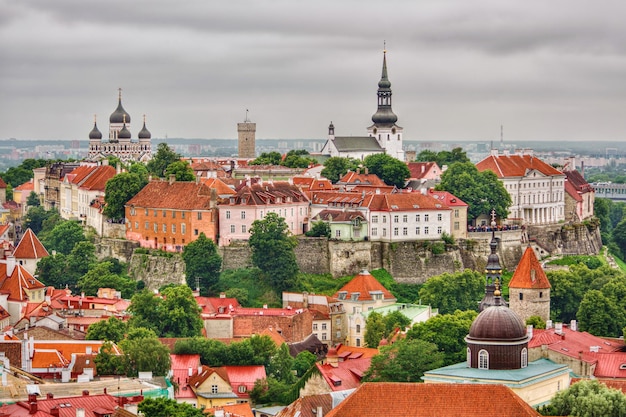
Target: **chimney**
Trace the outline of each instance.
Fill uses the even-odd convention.
[[[46,394],[46,399],[53,399],[54,397],[53,393],[50,393],[50,392]]]
[[[194,368],[190,367],[188,369],[188,375],[189,377],[193,376],[193,369]]]
[[[213,415],[214,413],[214,417],[224,417],[224,410],[222,409],[215,409]]]
[[[85,417],[85,409],[83,408],[77,408],[76,411],[76,417]]]
[[[563,332],[563,323],[558,322],[556,323],[555,324],[555,334],[562,334]]]
[[[571,320],[570,325],[570,330],[575,331],[577,331],[577,321],[575,320]]]
[[[531,339],[533,336],[533,325],[529,325],[525,326],[527,327],[527,334]]]
[[[318,406],[317,408],[316,417],[323,417],[323,410],[322,406]]]
[[[7,276],[11,276],[15,268],[16,264],[16,260],[14,256],[12,255],[8,255],[6,258],[7,267],[6,274]]]
[[[174,174],[170,174],[169,179],[169,185],[172,185],[176,180],[176,178]]]
[[[220,292],[219,298],[226,298],[226,296],[225,292]]]
[[[364,170],[364,174],[367,175],[368,175],[369,172],[368,167],[365,167]]]
[[[59,417],[60,415],[60,410],[57,405],[49,410],[50,415],[54,417]]]
[[[30,394],[28,395],[29,409],[29,414],[35,414],[38,412],[37,395],[35,394]]]
[[[547,320],[546,323],[546,329],[552,329],[553,325],[553,324],[552,320]]]
[[[83,390],[82,392],[82,396],[89,396],[89,391],[87,390]]]

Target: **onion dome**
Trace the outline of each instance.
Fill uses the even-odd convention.
[[[129,130],[127,128],[125,122],[122,128],[118,133],[118,139],[131,139],[131,134]]]
[[[396,123],[398,118],[393,112],[391,108],[391,99],[392,93],[391,88],[391,84],[388,78],[386,60],[386,51],[384,51],[383,65],[381,78],[378,84],[378,89],[377,93],[378,99],[378,108],[376,112],[372,117],[372,121],[377,125],[392,125]]]
[[[138,138],[141,139],[150,139],[151,137],[151,133],[147,130],[145,120],[145,116],[144,114],[143,127],[139,133],[138,134]]]
[[[111,114],[109,121],[111,123],[130,123],[131,121],[130,115],[125,111],[122,105],[121,100],[121,88],[119,91],[118,106],[116,110]]]
[[[96,121],[94,119],[94,126],[90,133],[89,134],[89,139],[92,140],[101,140],[102,138],[102,134],[97,127]]]
[[[479,314],[472,324],[467,341],[521,341],[528,338],[526,327],[523,321],[514,311],[503,305],[495,305],[484,310]]]

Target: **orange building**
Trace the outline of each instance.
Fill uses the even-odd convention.
[[[173,178],[168,181],[160,180],[151,181],[125,205],[127,222],[126,235],[127,239],[139,242],[142,247],[172,251],[181,251],[185,245],[197,239],[200,233],[204,233],[208,238],[216,241],[218,230],[218,212],[217,207],[218,199],[222,194],[222,190],[228,187],[215,178],[210,185],[202,181],[190,182],[177,182]]]

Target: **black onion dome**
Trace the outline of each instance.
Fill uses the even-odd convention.
[[[147,130],[145,122],[145,120],[144,119],[143,127],[139,133],[138,134],[138,138],[141,139],[150,139],[151,137],[151,133]]]
[[[379,108],[376,113],[372,116],[372,120],[375,124],[380,125],[392,125],[396,123],[398,119],[397,115],[389,108]]]
[[[102,134],[97,127],[97,125],[94,121],[94,126],[90,133],[89,134],[89,139],[97,140],[101,140],[102,138]]]
[[[124,124],[122,128],[118,133],[118,139],[129,139],[131,138],[131,134],[129,130],[126,128],[126,124]]]
[[[118,105],[117,109],[111,114],[110,119],[109,118],[110,123],[130,123],[131,121],[130,115],[126,112],[122,105],[121,100],[121,95],[119,98]]]
[[[480,341],[484,340],[489,341],[518,341],[527,338],[527,332],[525,324],[519,316],[511,309],[503,305],[496,305],[483,310],[474,321],[470,329],[468,340]]]

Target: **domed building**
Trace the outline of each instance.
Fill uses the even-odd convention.
[[[88,160],[97,161],[112,156],[117,157],[124,162],[148,162],[151,158],[151,135],[146,126],[145,114],[143,121],[143,127],[138,136],[138,140],[133,140],[130,128],[131,118],[122,105],[121,88],[118,97],[118,105],[114,112],[109,116],[109,138],[105,141],[102,134],[98,128],[95,120],[94,126],[89,135],[89,147]]]
[[[570,383],[570,369],[565,365],[557,364],[547,359],[528,362],[528,346],[531,336],[522,318],[513,310],[507,306],[500,291],[501,273],[499,258],[496,251],[497,244],[494,231],[492,235],[491,249],[486,270],[485,296],[478,307],[481,311],[470,327],[469,333],[464,339],[467,346],[467,361],[425,372],[423,379],[427,383],[482,383],[506,385],[530,405],[534,407],[547,403],[559,391],[567,388]]]

